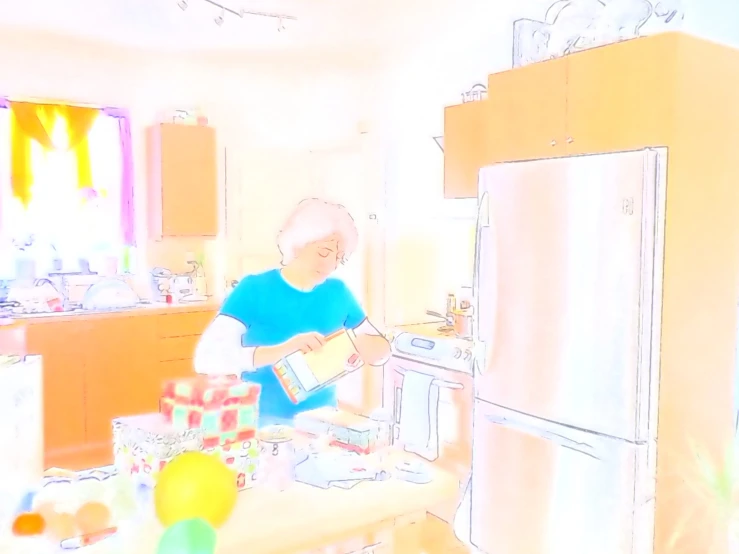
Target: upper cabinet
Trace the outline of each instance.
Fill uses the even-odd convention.
[[[626,41],[573,54],[567,57],[567,117],[568,155],[637,149],[668,144],[674,124],[676,57],[680,35],[672,32]]]
[[[678,64],[675,53],[679,46],[680,34],[665,33],[659,35],[625,41],[490,75],[488,81],[488,98],[468,108],[468,104],[445,108],[445,197],[477,197],[477,175],[481,167],[497,162],[527,160],[561,156],[636,149],[667,144],[675,116],[675,99],[674,86]],[[470,113],[485,113],[476,117],[477,127],[472,124],[473,117],[463,118],[463,109]]]
[[[511,161],[561,155],[565,153],[566,131],[567,79],[566,58],[490,75],[488,82],[488,96],[486,100],[447,107],[445,111],[444,142],[444,190],[446,198],[468,198],[477,196],[477,180],[480,167],[501,161]]]
[[[166,237],[215,237],[218,232],[218,178],[216,137],[215,130],[210,127],[162,123],[149,128],[147,135],[149,206],[149,238],[156,240]]]
[[[485,163],[487,149],[485,133],[486,128],[485,121],[488,116],[484,102],[471,102],[445,108],[444,119],[444,198],[462,198],[470,196],[476,196],[478,168]]]
[[[567,73],[566,57],[543,63],[538,63],[504,72],[490,75],[488,81],[488,92],[489,114],[487,122],[488,142],[487,159],[489,163],[551,157],[564,154],[566,141]]]

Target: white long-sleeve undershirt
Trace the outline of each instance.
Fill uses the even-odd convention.
[[[238,375],[245,371],[255,371],[254,354],[257,347],[242,345],[242,338],[248,331],[246,326],[236,319],[225,315],[217,315],[202,335],[197,345],[194,357],[194,368],[197,373],[209,375]],[[355,335],[382,335],[371,323],[368,319],[364,319],[360,325],[353,329]]]

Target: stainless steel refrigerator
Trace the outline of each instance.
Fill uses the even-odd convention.
[[[653,551],[654,498],[664,216],[666,150],[650,150],[500,164],[482,169],[479,181],[479,208],[474,285],[479,353],[476,364],[470,526],[471,543],[486,554],[647,554]]]

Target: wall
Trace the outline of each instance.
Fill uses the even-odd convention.
[[[185,251],[205,251],[210,291],[222,290],[225,279],[239,279],[246,271],[262,269],[277,262],[274,240],[279,224],[289,208],[305,196],[312,196],[309,149],[330,147],[355,137],[364,97],[365,70],[352,69],[352,59],[334,62],[326,59],[306,60],[260,56],[255,59],[237,55],[189,57],[116,48],[47,34],[3,32],[0,36],[0,50],[14,53],[0,66],[0,94],[18,98],[48,99],[128,108],[131,113],[134,148],[139,266],[163,265],[175,271],[186,270]],[[167,239],[161,242],[147,242],[145,228],[145,161],[144,130],[163,109],[201,107],[217,129],[222,158],[221,171],[224,230],[218,240]]]
[[[386,175],[388,196],[386,298],[387,324],[392,325],[429,321],[426,311],[444,309],[446,294],[471,283],[473,259],[474,201],[443,201],[443,153],[431,138],[443,135],[443,106],[461,102],[461,94],[477,82],[486,82],[487,75],[497,67],[510,66],[510,49],[507,55],[496,32],[500,31],[492,6],[474,9],[466,2],[452,11],[440,15],[438,23],[430,26],[427,36],[415,47],[409,48],[384,75],[388,90],[383,98],[385,117],[380,121],[388,139],[388,157]]]
[[[224,175],[227,184],[225,204],[226,239],[223,243],[224,274],[228,280],[237,279],[246,273],[263,270],[278,264],[280,259],[275,237],[289,212],[301,200],[308,197],[319,197],[339,201],[348,207],[360,226],[367,218],[374,199],[367,195],[366,190],[380,191],[382,175],[377,173],[376,143],[363,121],[371,117],[372,100],[368,96],[368,84],[373,74],[372,69],[355,66],[353,59],[329,61],[325,59],[281,60],[266,59],[246,64],[239,58],[203,56],[193,60],[202,75],[220,92],[206,99],[204,106],[216,123],[227,158]],[[355,290],[360,297],[365,284],[354,280]],[[363,266],[364,260],[358,255],[349,263]]]
[[[739,49],[739,2],[727,2],[723,0],[686,0],[686,11],[685,30],[694,35],[734,47]]]

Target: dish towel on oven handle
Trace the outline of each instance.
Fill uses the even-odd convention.
[[[439,406],[439,386],[433,383],[435,377],[430,375],[407,369],[404,374],[401,395],[399,434],[400,441],[408,452],[416,454],[430,461],[436,460],[439,454],[438,418]]]

